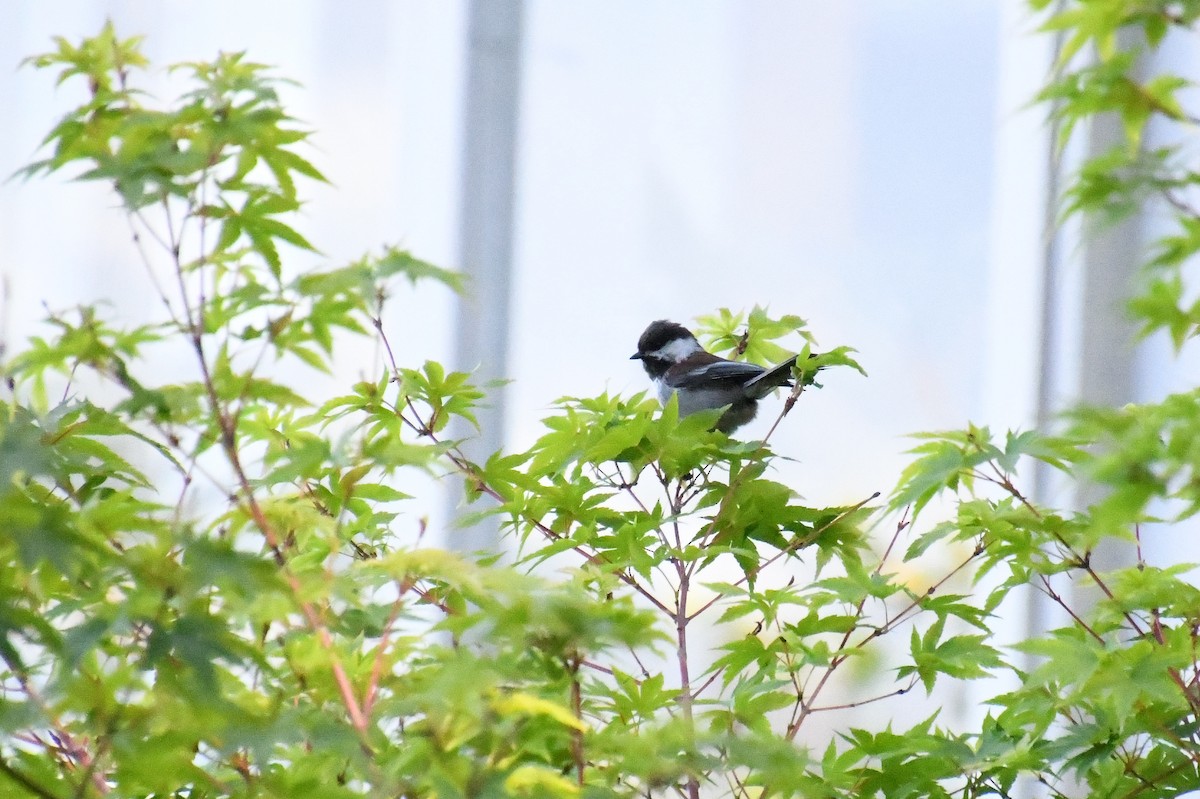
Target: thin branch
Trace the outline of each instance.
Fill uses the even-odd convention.
[[[184,277],[178,242],[173,238],[170,250],[174,258],[174,271],[190,329],[190,338],[201,374],[202,383],[220,434],[220,445],[234,473],[248,515],[261,533],[285,579],[302,614],[329,656],[331,669],[342,701],[352,724],[366,749],[369,722],[357,699],[348,675],[336,651],[331,633],[312,603],[305,599],[302,585],[288,565],[282,549],[282,540],[263,510],[242,462],[237,442],[237,416],[226,409],[217,392],[205,351],[202,328],[192,310]],[[172,229],[168,208],[167,218],[169,229]]]
[[[1104,638],[1080,617],[1052,587],[1047,575],[1038,575],[1042,584],[1040,589],[1045,595],[1065,611],[1079,627],[1090,635],[1098,642],[1104,644]]]
[[[1200,212],[1168,188],[1164,188],[1161,193],[1164,199],[1173,207],[1182,214],[1192,219],[1200,219]]]
[[[141,236],[135,224],[135,216],[126,215],[126,219],[129,226],[132,238],[146,272],[155,290],[173,323],[178,327],[182,329],[184,325],[183,321],[178,317],[164,288],[159,280]]]
[[[371,321],[379,335],[379,339],[382,343],[387,354],[388,360],[391,366],[391,372],[394,380],[399,380],[400,373],[396,358],[387,336],[383,329],[382,316],[376,315],[371,317]]]
[[[981,545],[966,559],[913,600],[897,614],[850,647],[849,642],[854,631],[858,629],[856,625],[847,630],[837,648],[836,653],[824,670],[816,685],[809,694],[809,701],[789,725],[786,735],[788,740],[792,740],[798,732],[805,718],[813,712],[812,702],[822,691],[835,671],[849,658],[852,651],[860,650],[870,642],[889,633],[914,615],[912,611],[919,609],[923,599],[931,596],[986,549]],[[866,601],[865,597],[856,604],[855,616],[861,616]]]
[[[1116,597],[1105,581],[1095,570],[1091,564],[1090,553],[1080,554],[1054,529],[1049,532],[1055,540],[1075,561],[1078,567],[1084,569],[1094,583],[1105,595],[1111,601],[1116,603]],[[1042,514],[1015,486],[1007,476],[1001,475],[1000,480],[995,482],[1023,505],[1039,520],[1043,519]],[[1133,630],[1140,635],[1145,635],[1145,631],[1131,612],[1122,609],[1122,614]]]
[[[690,678],[690,665],[688,649],[687,627],[689,620],[687,613],[687,602],[690,583],[682,562],[677,560],[677,567],[680,581],[675,616],[677,648],[676,652],[680,679],[679,705],[687,732],[694,743],[694,734],[693,699]],[[693,775],[689,775],[686,785],[689,799],[699,799],[699,780]]]
[[[837,710],[852,709],[875,703],[886,699],[904,695],[916,685],[919,678],[915,675],[910,678],[909,684],[901,688],[869,698],[841,704],[809,707],[809,714]]]
[[[614,669],[592,661],[584,659],[579,660],[580,666],[585,667],[591,670],[612,676],[615,674]],[[634,678],[635,683],[640,682]]]
[[[500,493],[487,484],[477,472],[474,466],[455,448],[446,455],[463,475],[474,480],[473,487],[485,494],[502,503],[503,499]],[[636,591],[659,610],[668,615],[674,615],[674,611],[651,593],[648,589],[622,569],[614,568],[607,570]],[[588,563],[600,567],[613,566],[601,553],[589,552],[583,545],[573,544],[571,548],[586,559]],[[540,521],[526,517],[523,520],[532,525],[537,531],[550,540],[555,541],[565,540],[566,536],[555,531]],[[427,437],[436,442],[439,440],[430,433]]]
[[[568,663],[571,677],[570,691],[572,712],[578,722],[583,723],[581,683],[579,677],[579,670],[582,659],[578,656],[573,656]],[[577,784],[582,787],[585,783],[584,735],[582,726],[572,729],[571,749],[577,773]]]
[[[756,577],[765,569],[782,558],[813,542],[833,526],[880,496],[879,492],[875,492],[868,498],[848,508],[832,519],[812,531],[808,535],[798,538],[766,560],[760,563],[746,574],[734,581],[733,586],[741,585]],[[707,602],[689,616],[689,620],[699,616],[723,598],[719,595]]]
[[[55,741],[55,747],[66,757],[67,761],[81,766],[85,769],[84,777],[79,786],[79,792],[83,791],[89,781],[102,795],[110,793],[110,788],[104,778],[96,769],[96,757],[87,747],[77,741],[63,722],[59,720],[48,703],[30,679],[23,665],[13,660],[6,654],[0,653],[0,657],[15,677],[29,701],[50,721],[51,735]],[[8,775],[16,779],[16,771]]]
[[[378,690],[383,674],[383,662],[394,626],[398,619],[403,605],[403,599],[408,590],[406,583],[410,582],[406,580],[399,583],[398,595],[394,601],[374,654],[371,672],[362,704],[363,713],[369,715],[377,698]]]
[[[638,655],[633,646],[629,646],[629,652],[640,669],[643,678],[648,678],[651,676],[649,671]]]
[[[791,391],[786,399],[780,412],[764,437],[762,443],[764,449],[767,442],[773,435],[785,416],[789,414],[806,387],[803,380],[797,380]]]
[[[458,447],[451,445],[446,454],[449,460],[473,488],[502,504],[504,500],[500,493],[486,482],[476,467]],[[624,569],[612,568],[607,570],[637,592],[664,615],[673,616],[675,612],[656,597],[644,586]],[[443,443],[433,432],[430,425],[423,420],[411,401],[406,399],[407,406],[416,421],[410,419],[394,405],[391,409],[403,423],[420,436],[438,444]],[[601,567],[611,567],[612,563],[600,553],[591,551],[579,544],[572,544],[572,549],[583,557],[590,564]],[[545,537],[553,541],[564,541],[568,536],[557,532],[539,520],[523,516],[524,520]],[[379,319],[375,317],[372,321],[384,343],[394,375],[399,373],[392,349]]]

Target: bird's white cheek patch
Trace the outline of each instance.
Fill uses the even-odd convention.
[[[672,340],[656,351],[648,354],[660,359],[672,362],[679,362],[697,352],[704,350],[695,339],[687,338],[678,338]]]

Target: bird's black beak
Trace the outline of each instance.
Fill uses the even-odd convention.
[[[636,353],[630,356],[630,360],[638,360],[643,359],[644,355],[640,353]]]

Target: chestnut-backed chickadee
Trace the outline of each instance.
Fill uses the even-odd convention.
[[[729,406],[717,423],[716,428],[728,434],[753,419],[757,410],[757,401],[776,388],[792,385],[791,376],[796,356],[769,369],[750,363],[727,360],[706,351],[691,332],[681,325],[665,320],[659,320],[650,324],[638,340],[638,351],[630,358],[641,360],[645,370],[653,382],[660,401],[665,405],[672,393],[677,394],[680,415],[685,416],[699,411]]]

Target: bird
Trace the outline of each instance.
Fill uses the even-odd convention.
[[[793,385],[790,379],[797,355],[769,369],[751,363],[727,360],[706,351],[693,334],[684,326],[668,320],[658,320],[651,323],[639,338],[637,352],[629,358],[640,361],[655,387],[660,402],[665,405],[673,394],[677,394],[680,417],[706,410],[729,406],[718,420],[714,428],[728,434],[755,418],[759,400],[776,388]]]

